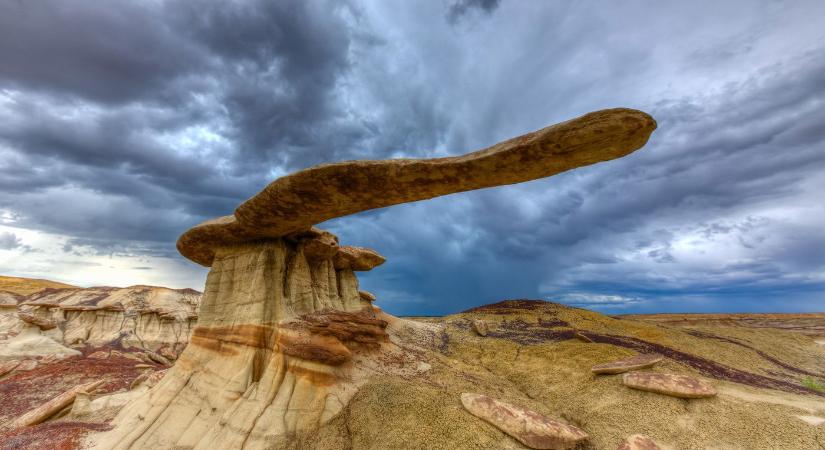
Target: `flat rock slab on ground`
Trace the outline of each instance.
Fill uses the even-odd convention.
[[[661,448],[649,437],[637,434],[636,435],[632,435],[622,441],[617,448],[617,450],[661,450]]]
[[[633,357],[597,365],[591,368],[591,372],[598,374],[617,374],[650,367],[659,362],[664,358],[660,355],[654,354],[640,354]]]
[[[646,372],[628,372],[623,377],[623,384],[631,388],[682,398],[701,398],[715,396],[716,392],[715,388],[709,383],[689,376],[670,374]]]
[[[499,401],[484,395],[468,393],[462,393],[461,398],[463,406],[472,414],[490,423],[527,446],[534,449],[571,449],[588,437],[584,431],[576,427],[552,420],[534,411]]]

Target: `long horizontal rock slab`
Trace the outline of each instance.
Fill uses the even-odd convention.
[[[693,377],[681,375],[649,372],[630,372],[623,375],[623,384],[631,388],[681,398],[701,398],[716,396],[716,390],[710,383]]]
[[[314,225],[335,218],[373,209],[428,199],[449,194],[540,179],[572,169],[622,157],[642,147],[656,127],[656,122],[646,113],[630,109],[609,109],[592,113],[502,142],[486,149],[460,156],[428,159],[403,159],[368,161],[353,161],[319,165],[278,179],[238,207],[232,215],[210,220],[194,227],[183,234],[176,244],[180,253],[191,260],[205,266],[211,265],[217,247],[281,236],[310,229]]]
[[[463,406],[472,414],[490,423],[528,447],[535,449],[548,449],[561,450],[574,448],[577,444],[587,439],[588,435],[581,429],[548,418],[534,411],[521,407],[503,402],[481,394],[463,393],[461,399]]]
[[[13,429],[28,426],[35,425],[44,421],[61,410],[74,402],[75,398],[79,392],[85,392],[90,393],[105,382],[102,380],[98,380],[93,382],[76,386],[68,390],[24,414],[11,423],[10,428]]]
[[[625,359],[619,360],[597,365],[592,367],[591,371],[596,374],[617,374],[640,369],[651,367],[663,359],[662,355],[654,354],[641,354]]]

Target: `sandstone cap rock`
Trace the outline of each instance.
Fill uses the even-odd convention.
[[[623,375],[623,384],[631,388],[651,392],[667,395],[680,398],[698,398],[711,397],[716,395],[716,390],[710,383],[693,377],[681,375],[660,373],[644,372],[630,372]]]
[[[333,262],[335,270],[350,269],[357,271],[367,271],[384,263],[387,260],[377,252],[371,249],[361,247],[349,246],[343,246],[338,248],[336,253],[333,258]]]
[[[463,406],[472,414],[490,423],[528,447],[535,449],[570,449],[588,438],[587,434],[579,428],[553,420],[531,410],[499,401],[484,395],[469,393],[462,393],[461,398]]]
[[[640,354],[630,358],[619,360],[597,365],[591,368],[591,372],[598,374],[617,374],[650,367],[661,361],[663,357],[657,354]]]
[[[524,182],[554,175],[571,169],[621,157],[643,147],[657,124],[647,113],[630,109],[617,108],[595,112],[496,144],[489,148],[460,156],[428,159],[403,159],[368,161],[352,161],[320,165],[279,178],[237,208],[233,214],[207,221],[190,229],[179,238],[177,246],[182,255],[199,264],[210,266],[219,247],[304,232],[325,221],[363,211],[478,189]]]

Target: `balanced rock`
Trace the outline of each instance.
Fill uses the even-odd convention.
[[[617,450],[661,450],[659,446],[649,437],[637,434],[636,435],[632,435],[622,441],[617,448]]]
[[[461,192],[529,181],[547,177],[572,169],[622,157],[642,147],[656,127],[656,122],[646,113],[630,109],[618,108],[595,112],[496,144],[486,149],[459,156],[429,159],[400,159],[369,161],[352,161],[320,165],[279,178],[237,208],[233,215],[213,219],[191,228],[179,238],[177,246],[183,256],[204,266],[211,266],[218,248],[276,238],[311,229],[315,225],[331,219],[369,210]]]
[[[553,420],[531,410],[499,401],[484,395],[468,393],[462,393],[461,399],[463,406],[472,414],[490,423],[528,447],[535,449],[571,449],[581,442],[588,438],[587,434],[579,428]]]
[[[189,344],[160,382],[124,407],[112,423],[114,428],[96,437],[95,445],[102,448],[265,448],[277,439],[316,428],[342,410],[357,391],[356,380],[371,364],[350,364],[356,357],[380,362],[378,354],[394,344],[387,333],[402,328],[386,326],[403,320],[380,313],[360,293],[355,271],[370,270],[386,261],[378,252],[360,247],[339,246],[337,238],[312,227],[328,220],[368,210],[455,193],[540,179],[579,167],[622,157],[644,146],[657,123],[644,112],[627,109],[601,110],[461,156],[414,160],[353,161],[320,165],[276,179],[229,215],[198,224],[181,235],[176,246],[184,257],[211,268]],[[582,431],[515,408],[539,435],[513,428],[522,439],[547,448],[566,448],[568,443],[584,439]]]
[[[710,383],[688,376],[672,374],[645,372],[630,372],[623,375],[623,384],[631,388],[651,392],[682,398],[698,398],[711,397],[716,395],[716,390]]]
[[[472,319],[472,327],[475,332],[480,336],[485,336],[488,334],[489,330],[486,322],[480,319]]]
[[[640,354],[630,358],[619,360],[597,365],[592,367],[591,371],[596,374],[617,374],[640,369],[651,367],[663,359],[662,355],[652,354]]]

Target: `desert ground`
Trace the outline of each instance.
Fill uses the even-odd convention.
[[[825,347],[820,342],[825,336],[825,314],[676,314],[612,316],[538,300],[508,300],[443,317],[403,318],[390,323],[391,334],[407,337],[396,349],[381,356],[372,375],[339,413],[318,429],[269,443],[269,447],[287,449],[366,448],[476,449],[527,448],[517,440],[462,408],[462,393],[484,394],[584,430],[588,436],[576,449],[614,449],[629,435],[643,434],[665,449],[816,449],[825,446]],[[0,425],[0,449],[80,448],[111,427],[111,422],[128,399],[150,388],[174,363],[175,352],[153,361],[151,349],[170,348],[170,338],[155,333],[152,346],[126,338],[136,333],[106,328],[118,323],[100,314],[96,341],[68,343],[49,339],[53,345],[43,352],[16,356],[5,351],[1,363],[17,362],[18,367],[0,375]],[[591,372],[592,366],[639,354],[659,354],[664,360],[644,371],[686,375],[710,382],[718,394],[710,398],[686,399],[632,389],[622,384],[622,375],[598,375]],[[20,302],[13,308],[5,307],[3,327],[11,327],[11,317],[47,295],[62,292],[68,301],[86,290],[35,280],[19,279],[19,291],[11,279],[3,278],[4,294]],[[16,419],[75,386],[102,380],[95,393],[76,396],[75,400],[35,425],[10,428]],[[479,320],[488,327],[484,337],[475,328]],[[15,336],[7,336],[0,344],[5,349]],[[57,328],[70,329],[70,321],[62,321]],[[61,347],[75,352],[53,352]],[[405,372],[394,365],[412,368]],[[185,295],[175,301],[189,301]]]

